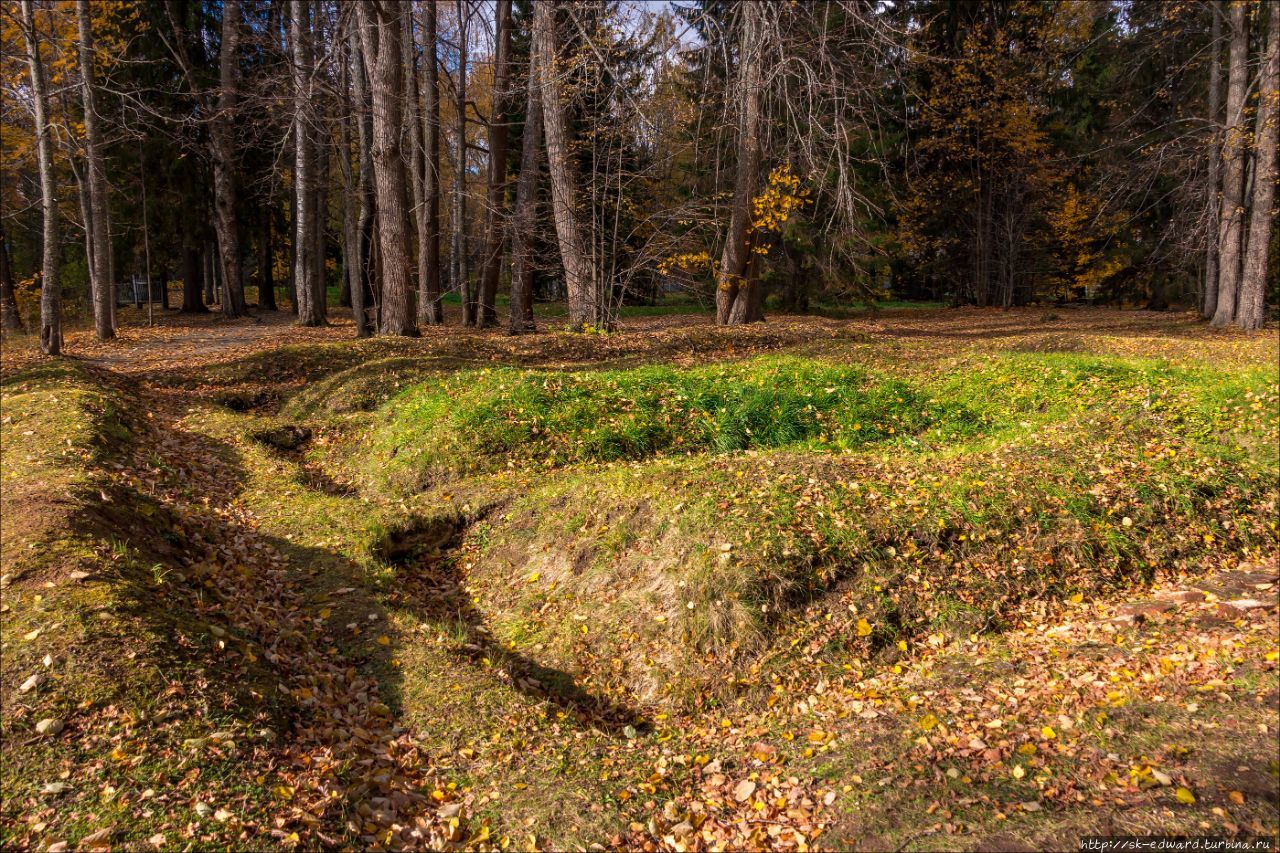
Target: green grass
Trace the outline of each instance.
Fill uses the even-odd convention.
[[[599,660],[625,660],[622,671],[596,673],[614,688],[649,697],[697,694],[741,653],[787,656],[776,639],[808,600],[849,588],[875,629],[868,638],[829,637],[832,648],[882,649],[923,632],[963,633],[998,628],[1009,609],[1028,597],[1048,600],[1139,583],[1225,548],[1238,552],[1274,545],[1275,532],[1258,521],[1274,498],[1275,373],[1265,367],[1228,371],[1148,359],[1074,353],[1005,351],[975,354],[891,373],[828,359],[774,356],[688,368],[671,366],[569,371],[494,369],[441,374],[386,401],[341,467],[378,496],[430,488],[465,492],[481,482],[512,500],[470,540],[473,588],[501,637],[552,651],[567,669],[592,672]],[[600,627],[583,635],[581,617]]]
[[[1266,370],[1221,375],[1202,368],[1177,367],[1163,362],[1077,354],[1013,352],[958,362],[954,370],[907,379],[846,364],[781,355],[693,368],[658,366],[609,370],[552,371],[503,368],[455,372],[408,388],[386,404],[363,456],[365,470],[377,486],[408,490],[468,474],[512,467],[544,467],[639,460],[667,456],[783,448],[825,452],[857,452],[884,445],[900,453],[950,455],[990,447],[1075,423],[1092,411],[1126,412],[1136,430],[1172,430],[1202,439],[1222,427],[1229,409],[1266,390]],[[1233,446],[1209,447],[1215,453],[1238,452]]]
[[[386,404],[387,419],[371,449],[371,465],[387,477],[409,483],[437,480],[446,473],[490,470],[508,463],[542,466],[644,459],[671,454],[720,453],[800,445],[820,445],[848,451],[880,442],[900,440],[929,429],[968,430],[975,422],[965,407],[934,411],[907,383],[855,368],[784,357],[767,357],[740,363],[685,369],[657,366],[623,370],[566,372],[505,370],[464,371],[407,391]]]

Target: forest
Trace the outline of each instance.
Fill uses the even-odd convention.
[[[1280,248],[1275,222],[1280,132],[1280,3],[1269,0],[0,0],[0,850],[344,850],[1082,850],[1132,840],[1166,849],[1273,849],[1280,841]]]
[[[38,325],[46,352],[59,348],[61,316],[92,315],[99,340],[112,337],[134,276],[160,291],[161,305],[188,313],[290,310],[307,327],[350,313],[356,334],[410,335],[444,321],[444,304],[460,304],[463,325],[531,331],[535,301],[566,300],[570,328],[612,329],[623,307],[681,297],[729,325],[757,321],[770,309],[793,312],[898,299],[1006,307],[1046,302],[1198,307],[1214,325],[1257,329],[1279,294],[1273,216],[1276,177],[1275,28],[1271,4],[1134,2],[662,3],[499,3],[157,2],[4,4],[3,304],[6,328]]]

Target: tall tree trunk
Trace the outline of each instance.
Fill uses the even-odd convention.
[[[1223,145],[1223,188],[1219,232],[1219,281],[1217,306],[1212,321],[1213,326],[1222,327],[1232,323],[1235,317],[1241,270],[1244,215],[1244,183],[1245,161],[1244,138],[1246,130],[1244,111],[1248,78],[1248,3],[1236,1],[1230,7],[1230,28],[1231,34],[1226,111],[1226,124]]]
[[[312,254],[313,271],[312,276],[315,305],[324,323],[327,323],[327,271],[326,264],[328,213],[329,154],[324,116],[316,116],[317,122],[310,139],[315,172],[312,235],[314,246]]]
[[[187,218],[181,218],[183,257],[183,300],[181,312],[186,314],[207,313],[208,311],[203,299],[202,254],[193,237],[193,227]]]
[[[215,204],[215,227],[217,231],[223,278],[222,310],[227,317],[239,317],[245,315],[242,266],[236,209],[235,152],[235,125],[234,114],[237,98],[241,0],[225,0],[223,6],[222,37],[217,112],[209,126],[213,158]]]
[[[537,184],[543,120],[541,99],[539,95],[536,46],[531,45],[526,90],[526,115],[523,133],[520,170],[517,181],[512,242],[512,273],[509,330],[510,334],[520,334],[535,331],[532,279],[532,243],[536,218]]]
[[[410,166],[410,181],[412,201],[412,218],[416,233],[417,251],[417,288],[418,298],[416,319],[419,324],[424,324],[426,320],[423,302],[424,281],[428,274],[426,246],[428,239],[428,226],[425,200],[424,149],[422,119],[419,103],[418,76],[414,35],[413,5],[410,3],[404,16],[404,25],[402,29],[402,52],[405,65],[404,82],[405,121],[407,156]],[[434,48],[430,60],[434,62]],[[424,62],[429,60],[424,55]]]
[[[737,93],[741,106],[734,194],[730,215],[730,222],[717,279],[717,322],[722,325],[743,323],[756,319],[749,289],[753,286],[746,274],[750,256],[748,237],[751,219],[751,201],[758,175],[761,156],[759,134],[761,71],[760,41],[762,28],[760,4],[746,3],[737,7],[741,16],[739,39],[739,64]]]
[[[1280,134],[1280,3],[1273,2],[1263,7],[1270,10],[1264,65],[1259,77],[1259,102],[1255,135],[1255,167],[1252,212],[1236,321],[1241,328],[1252,330],[1262,328],[1265,318],[1267,263],[1272,234],[1277,168],[1277,145]]]
[[[1212,49],[1208,88],[1209,125],[1211,129],[1210,151],[1208,169],[1208,191],[1209,207],[1213,214],[1213,227],[1209,236],[1206,254],[1202,315],[1207,319],[1213,318],[1217,305],[1219,266],[1218,261],[1218,226],[1221,155],[1221,133],[1219,124],[1221,120],[1221,61],[1222,13],[1216,0],[1208,5],[1212,19]]]
[[[23,324],[16,300],[15,287],[2,220],[0,220],[0,325],[3,329],[13,331],[23,329]]]
[[[78,199],[83,223],[84,245],[86,264],[90,286],[88,297],[88,303],[96,318],[98,311],[96,303],[97,288],[96,261],[94,251],[94,218],[89,194],[88,179],[77,166],[75,157],[71,155],[68,159],[78,193]],[[66,114],[68,110],[64,97],[63,110]]]
[[[107,230],[107,191],[104,159],[96,103],[93,36],[88,0],[77,0],[77,10],[81,80],[86,138],[86,156],[88,171],[89,210],[92,220],[86,219],[86,228],[93,231],[93,254],[91,274],[91,284],[94,306],[95,331],[99,340],[114,338],[114,308],[108,276],[111,265],[108,258],[111,248]]]
[[[312,93],[313,55],[311,34],[312,0],[294,0],[291,8],[290,31],[294,78],[294,117],[293,130],[294,152],[294,199],[293,274],[298,324],[305,326],[321,326],[326,324],[326,313],[316,272],[317,185],[315,147],[312,141]]]
[[[262,231],[260,237],[259,266],[258,307],[263,310],[277,311],[278,307],[275,299],[274,280],[272,202],[269,196],[262,210]]]
[[[406,179],[400,144],[403,128],[401,99],[403,92],[401,46],[403,3],[384,0],[377,3],[357,4],[367,63],[371,70],[370,78],[373,106],[373,159],[377,206],[377,223],[381,276],[380,334],[412,335],[418,332],[414,324],[405,196]]]
[[[43,256],[42,261],[40,350],[47,355],[60,355],[63,341],[60,311],[61,307],[60,278],[61,247],[59,233],[59,216],[52,147],[52,131],[48,119],[48,97],[43,63],[39,51],[39,36],[36,28],[32,0],[21,0],[21,11],[31,82],[32,99],[34,103],[37,140],[37,156],[40,179],[43,220]]]
[[[569,142],[560,83],[558,76],[555,31],[556,3],[540,2],[535,5],[533,32],[534,50],[538,57],[536,65],[538,76],[556,233],[565,273],[569,304],[569,325],[574,329],[607,324],[591,265],[587,257],[576,209],[577,193],[574,169],[570,161]]]
[[[424,214],[426,221],[426,243],[421,246],[418,316],[420,324],[442,324],[439,205],[440,197],[440,103],[438,86],[437,31],[437,10],[435,0],[427,0],[423,7],[423,40],[422,87],[425,100],[423,117],[424,169]]]
[[[373,140],[372,109],[369,93],[369,67],[364,63],[362,54],[357,57],[359,73],[356,77],[354,94],[359,105],[358,110],[359,121],[358,128],[359,162],[358,185],[360,193],[360,211],[359,224],[361,271],[362,281],[365,287],[363,303],[367,314],[372,308],[373,318],[377,318],[380,281],[377,263],[377,249],[375,240],[376,218],[376,203],[374,183],[372,150]],[[371,332],[377,328],[375,319]]]
[[[456,152],[454,181],[451,254],[452,284],[460,295],[463,306],[463,324],[469,326],[475,323],[475,299],[468,276],[466,226],[466,178],[467,168],[466,117],[469,5],[471,0],[456,0],[456,6],[459,29],[458,44],[458,66],[455,70],[455,132]]]
[[[216,272],[217,264],[215,260],[217,254],[216,247],[216,240],[206,239],[202,251],[204,299],[205,306],[213,305],[217,298],[217,279]]]
[[[351,24],[347,33],[347,54],[340,85],[346,108],[340,124],[340,150],[339,163],[343,178],[343,264],[348,300],[356,327],[357,338],[367,337],[370,332],[365,306],[365,287],[366,265],[364,258],[361,226],[362,206],[364,202],[364,189],[357,176],[366,177],[364,166],[365,152],[362,145],[354,153],[359,163],[352,165],[352,139],[351,126],[362,121],[359,111],[363,106],[363,97],[353,99],[351,89],[353,84],[359,96],[363,94],[363,69],[360,62],[360,50],[356,25]]]
[[[491,112],[488,129],[489,165],[486,216],[486,240],[484,264],[479,287],[477,324],[482,327],[497,325],[496,298],[502,257],[507,169],[508,128],[507,104],[510,75],[511,29],[511,0],[498,0],[496,7],[496,47],[491,98]]]

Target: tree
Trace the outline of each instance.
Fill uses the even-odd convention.
[[[538,2],[534,14],[534,50],[537,55],[536,68],[538,75],[555,229],[566,280],[569,306],[569,327],[576,330],[608,326],[608,319],[595,281],[594,270],[587,257],[576,208],[578,202],[574,167],[570,163],[570,142],[566,125],[565,106],[560,83],[555,28],[556,2]]]
[[[1258,110],[1255,133],[1254,194],[1236,321],[1241,328],[1252,330],[1262,328],[1265,318],[1267,261],[1272,240],[1273,214],[1277,176],[1277,143],[1280,136],[1280,2],[1266,5],[1269,10],[1269,20],[1265,54],[1259,78]]]
[[[0,325],[3,329],[12,331],[23,329],[23,324],[16,300],[13,274],[9,259],[9,252],[2,221],[0,221]]]
[[[402,52],[405,63],[404,83],[405,121],[407,132],[407,149],[413,205],[412,212],[417,235],[418,293],[421,301],[424,279],[429,277],[427,246],[429,239],[429,224],[425,196],[425,150],[419,103],[418,80],[414,34],[414,18],[411,5],[408,11],[403,17],[402,40]],[[424,323],[423,308],[420,303],[417,310],[419,324]]]
[[[290,27],[294,91],[294,120],[293,124],[295,213],[294,222],[294,276],[298,322],[302,326],[321,326],[326,324],[327,308],[323,284],[319,277],[316,255],[320,213],[317,204],[316,148],[313,137],[313,94],[311,80],[314,73],[311,38],[311,0],[293,0]]]
[[[762,81],[761,62],[764,6],[748,2],[740,7],[737,86],[735,95],[740,104],[735,181],[729,225],[716,282],[716,306],[717,324],[734,325],[759,320],[757,302],[752,293],[753,284],[747,274],[752,251],[747,238],[751,222],[751,201],[760,168],[760,108]]]
[[[40,39],[36,24],[32,0],[20,0],[23,31],[26,44],[37,139],[37,154],[43,221],[43,249],[41,283],[40,348],[43,354],[56,355],[61,353],[63,341],[61,322],[61,253],[57,186],[54,173],[52,131],[49,121],[48,98],[44,66],[40,53]]]
[[[92,252],[89,265],[96,334],[100,341],[115,337],[115,325],[113,283],[110,278],[111,264],[111,243],[108,224],[107,182],[96,99],[96,86],[94,70],[94,41],[88,0],[77,0],[77,13],[82,96],[86,138],[87,181],[88,199],[85,227],[91,238]]]
[[[510,74],[509,70],[511,46],[511,0],[498,0],[496,7],[496,23],[494,69],[492,81],[491,113],[488,126],[489,166],[487,200],[485,216],[485,253],[478,298],[479,308],[475,323],[482,327],[497,325],[496,298],[502,255],[507,174],[508,120],[506,107]]]
[[[401,148],[403,125],[401,36],[403,5],[390,0],[357,4],[366,63],[369,69],[373,110],[373,131],[372,150],[382,294],[378,332],[391,335],[412,335],[417,333],[412,305],[406,202],[404,194],[406,179]]]
[[[1208,84],[1208,111],[1210,132],[1208,186],[1207,190],[1210,209],[1214,215],[1214,226],[1211,230],[1206,251],[1202,315],[1207,319],[1211,319],[1216,311],[1217,302],[1219,269],[1218,265],[1217,220],[1219,205],[1221,154],[1221,138],[1219,128],[1221,108],[1221,55],[1222,17],[1218,2],[1209,3],[1209,10],[1212,20],[1212,45]]]
[[[240,317],[246,313],[244,297],[241,249],[236,204],[237,192],[235,170],[235,115],[239,66],[238,50],[240,33],[241,0],[225,0],[223,7],[222,36],[219,64],[219,88],[215,116],[211,123],[210,132],[213,149],[215,202],[215,225],[218,233],[223,281],[222,309],[227,317]]]
[[[475,297],[468,274],[466,219],[466,182],[468,155],[467,130],[467,101],[470,21],[472,11],[470,0],[456,0],[457,34],[457,60],[453,80],[454,84],[455,138],[456,151],[454,167],[451,254],[450,258],[452,286],[460,295],[463,305],[463,325],[474,325],[475,309]]]
[[[369,177],[367,141],[363,130],[364,74],[357,26],[349,21],[346,27],[346,51],[339,86],[343,96],[345,109],[339,127],[339,167],[343,177],[343,261],[345,282],[358,338],[368,337],[370,332],[365,302],[368,268],[366,243],[362,229]],[[357,146],[355,152],[356,166],[352,165],[352,125],[356,129]]]
[[[509,328],[509,334],[521,334],[535,331],[532,279],[532,248],[536,218],[537,184],[542,143],[542,104],[539,90],[536,51],[532,45],[529,52],[526,86],[526,107],[521,156],[516,192],[511,253],[512,261]]]
[[[1228,84],[1226,108],[1226,123],[1222,145],[1222,198],[1219,222],[1219,281],[1216,306],[1211,323],[1216,327],[1227,326],[1235,320],[1241,271],[1244,215],[1245,137],[1247,126],[1244,115],[1248,79],[1248,4],[1236,0],[1230,7],[1230,45],[1228,63]]]
[[[437,5],[435,0],[428,0],[423,7],[423,35],[422,88],[425,98],[422,120],[423,124],[424,168],[423,180],[425,231],[426,244],[419,247],[422,257],[420,264],[418,317],[420,325],[435,325],[442,324],[440,242],[440,100],[438,85],[437,28]]]

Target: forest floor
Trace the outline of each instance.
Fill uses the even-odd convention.
[[[1255,336],[1210,330],[1190,316],[1090,309],[901,309],[843,319],[779,317],[754,327],[720,330],[698,315],[632,317],[612,336],[427,329],[419,339],[352,341],[350,324],[302,330],[285,313],[241,321],[166,315],[155,329],[128,322],[114,343],[71,331],[65,360],[40,359],[23,340],[5,342],[3,378],[0,846],[45,850],[310,848],[1075,850],[1082,835],[1276,836],[1280,829],[1277,512],[1280,346],[1274,328]]]

